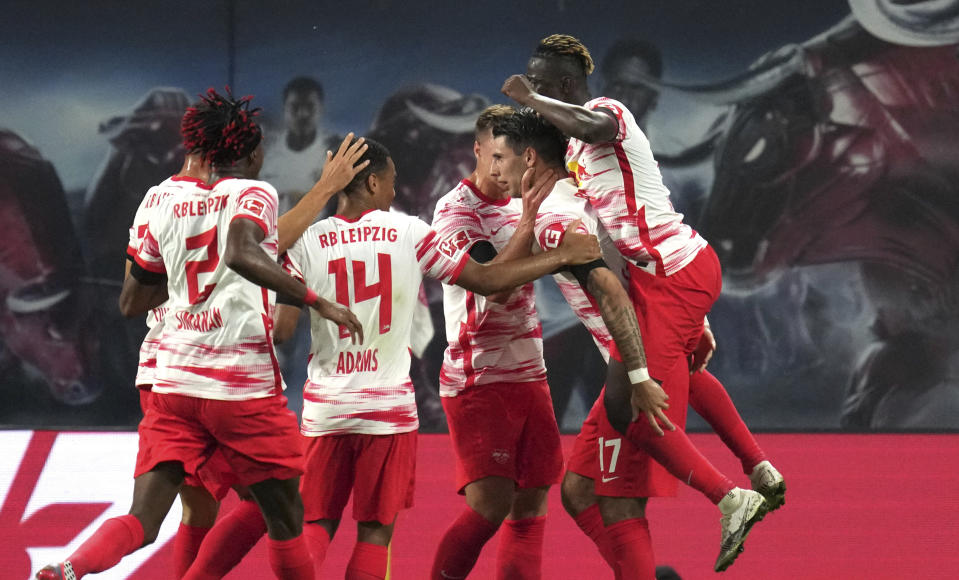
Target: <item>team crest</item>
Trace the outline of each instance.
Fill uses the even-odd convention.
[[[499,464],[505,464],[510,458],[510,454],[508,450],[504,449],[494,449],[491,455],[494,461]]]
[[[553,223],[541,232],[539,241],[542,248],[549,250],[556,249],[560,244],[563,238],[565,231],[561,223]]]
[[[438,250],[449,258],[454,258],[458,252],[468,245],[470,240],[467,234],[462,231],[460,231],[455,234],[442,240],[437,247]]]

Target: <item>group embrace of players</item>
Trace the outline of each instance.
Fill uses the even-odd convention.
[[[626,107],[609,98],[590,99],[586,80],[594,65],[587,49],[573,37],[557,34],[541,40],[524,74],[507,78],[502,91],[522,107],[490,106],[476,120],[475,171],[438,202],[432,224],[389,210],[399,169],[381,144],[349,135],[327,161],[322,177],[295,207],[279,217],[276,190],[257,178],[263,161],[262,136],[249,101],[209,91],[182,119],[187,157],[181,172],[148,191],[130,229],[129,262],[119,306],[126,316],[146,316],[151,329],[142,346],[137,379],[143,410],[131,513],[108,520],[66,560],[38,571],[38,580],[72,579],[111,568],[124,556],[152,542],[178,493],[185,509],[174,543],[174,578],[222,578],[266,533],[271,567],[279,579],[309,579],[317,574],[351,493],[358,532],[346,579],[386,578],[395,517],[412,504],[418,420],[409,369],[414,306],[423,277],[442,280],[448,344],[440,376],[441,393],[456,458],[456,484],[467,505],[437,545],[430,578],[467,578],[486,542],[500,530],[497,578],[540,578],[548,488],[561,482],[563,504],[619,579],[653,579],[655,567],[645,509],[647,498],[674,495],[680,479],[707,496],[721,510],[721,546],[715,569],[721,572],[736,559],[753,524],[784,503],[785,484],[742,421],[722,385],[704,369],[716,345],[705,318],[721,289],[721,273],[714,250],[673,209],[645,136]],[[550,273],[609,363],[605,388],[588,415],[565,467],[546,377],[532,281]],[[311,346],[301,426],[287,408],[273,344],[290,338],[302,307],[311,308]],[[704,417],[741,461],[753,489],[739,488],[701,455],[684,433],[687,404]],[[244,502],[217,519],[218,503],[232,487]],[[312,223],[328,200],[338,193],[337,215]]]

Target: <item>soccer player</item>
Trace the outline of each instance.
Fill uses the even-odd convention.
[[[764,460],[745,469],[760,493],[736,488],[730,480],[713,468],[691,444],[682,431],[690,386],[688,360],[703,336],[704,318],[719,294],[722,281],[717,257],[702,237],[682,221],[682,216],[673,210],[647,140],[630,113],[620,102],[605,98],[590,100],[586,78],[594,67],[588,51],[575,37],[554,35],[542,40],[528,63],[526,75],[515,75],[506,80],[502,91],[521,104],[530,106],[570,137],[565,164],[617,248],[627,261],[631,296],[643,334],[654,338],[645,345],[649,368],[631,371],[626,384],[608,380],[604,400],[610,424],[675,474],[689,474],[682,478],[717,504],[721,512],[721,546],[715,569],[721,572],[735,560],[753,524],[782,501],[785,486],[781,476]],[[662,384],[671,401],[667,416],[678,429],[659,436],[659,430],[646,421],[631,422],[631,416],[653,410],[647,396],[650,375]],[[731,404],[711,407],[714,422],[733,423],[735,410]],[[749,431],[733,433],[740,437]]]
[[[219,503],[235,483],[235,478],[221,453],[215,453],[200,469],[199,477],[187,475],[179,494],[182,506],[182,519],[173,543],[174,576],[181,579],[196,558],[200,546],[216,521]],[[145,235],[152,215],[165,197],[208,188],[212,168],[203,154],[210,147],[201,128],[192,123],[193,115],[186,117],[187,125],[183,130],[184,146],[187,152],[181,172],[147,191],[138,209],[130,229],[126,275],[128,276],[137,251]],[[278,244],[281,253],[299,236],[320,210],[367,162],[355,165],[364,149],[362,138],[354,144],[351,133],[341,144],[335,156],[328,151],[326,164],[320,179],[294,208],[282,215],[278,221]],[[242,503],[224,517],[208,545],[207,551],[215,554],[215,568],[225,574],[244,556],[267,530],[258,508],[246,488],[236,487]],[[163,330],[163,317],[170,308],[161,305],[147,313],[148,333],[141,345],[136,383],[141,395],[141,408],[145,411],[153,383],[159,339]],[[230,538],[223,542],[223,534],[228,534]]]
[[[169,299],[169,309],[159,347],[153,390],[141,427],[131,514],[106,521],[68,560],[37,572],[38,579],[80,578],[89,573],[107,570],[127,554],[155,540],[159,528],[187,473],[194,474],[216,448],[223,453],[240,483],[249,487],[267,522],[271,565],[278,578],[313,578],[312,561],[302,537],[302,504],[296,487],[302,470],[302,453],[294,415],[287,410],[270,337],[270,298],[267,288],[297,296],[362,337],[357,319],[346,309],[326,301],[287,274],[276,264],[276,192],[266,183],[253,181],[262,163],[261,133],[247,100],[224,97],[212,90],[188,113],[184,122],[207,135],[206,158],[225,178],[212,189],[195,194],[165,197],[151,220],[119,299],[123,315],[138,316]]]
[[[543,358],[542,333],[535,307],[533,285],[529,283],[513,291],[485,298],[455,286],[444,286],[444,305],[448,345],[440,375],[440,391],[456,458],[456,485],[468,504],[440,541],[430,578],[465,578],[475,563],[484,544],[503,526],[497,562],[497,578],[532,578],[540,576],[548,487],[558,482],[563,468],[558,429],[552,407]],[[490,175],[493,124],[515,112],[511,107],[495,105],[484,110],[476,121],[474,151],[476,166],[474,172],[438,202],[432,226],[443,236],[456,236],[478,262],[502,263],[530,253],[536,212],[543,196],[512,200]]]
[[[309,379],[304,388],[304,409],[301,432],[309,437],[307,468],[301,486],[305,509],[306,530],[317,565],[321,563],[352,492],[354,518],[357,522],[357,541],[345,575],[347,579],[385,578],[389,547],[397,514],[412,505],[418,420],[413,389],[409,373],[411,332],[419,287],[425,275],[485,295],[519,286],[568,263],[577,263],[598,256],[598,242],[579,234],[551,254],[505,263],[481,264],[470,259],[464,237],[442,238],[419,218],[390,211],[397,171],[387,148],[370,139],[364,158],[371,162],[342,192],[338,214],[313,225],[287,253],[285,264],[294,275],[355,311],[367,332],[362,344],[352,344],[341,328],[313,316]],[[300,307],[280,303],[276,312],[276,339],[281,340],[292,334]],[[549,179],[533,185],[539,189],[528,195],[540,195],[549,188]]]
[[[624,441],[610,426],[608,432],[597,434],[599,425],[607,426],[603,405],[598,402],[588,418],[574,448],[563,485],[564,505],[580,526],[595,540],[617,573],[621,567],[640,577],[652,577],[654,566],[649,543],[630,548],[629,543],[641,543],[628,532],[639,524],[628,520],[643,517],[646,494],[659,495],[659,489],[674,489],[675,481],[653,464],[650,455]],[[632,305],[615,271],[622,270],[622,258],[611,244],[604,252],[611,266],[602,260],[555,275],[559,287],[573,309],[591,333],[604,358],[610,359],[610,378],[628,386],[628,374],[622,361],[642,361],[644,349]],[[563,165],[567,141],[554,126],[530,109],[524,109],[495,126],[492,174],[509,192],[519,191],[524,174],[551,171]],[[536,224],[536,242],[543,248],[555,247],[571,220],[580,219],[588,231],[602,231],[586,199],[580,195],[572,178],[558,181],[540,208]],[[655,383],[651,388],[654,406],[646,418],[657,433],[662,432],[656,421],[672,426],[661,411],[668,408],[663,391]],[[752,453],[765,457],[747,430],[744,439],[748,439]],[[702,389],[692,391],[690,402],[698,410]],[[600,516],[613,526],[605,533]],[[725,424],[716,427],[726,441]],[[644,523],[638,529],[648,538],[648,530]],[[600,475],[597,467],[617,475]],[[616,462],[631,469],[615,469]],[[598,504],[594,484],[600,491]],[[744,426],[733,408],[733,416]],[[662,477],[667,486],[656,483]],[[634,518],[622,517],[634,511]],[[615,561],[627,559],[622,566]],[[702,352],[700,357],[705,358],[710,353]]]

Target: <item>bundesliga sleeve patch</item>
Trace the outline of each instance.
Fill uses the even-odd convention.
[[[264,202],[258,199],[250,198],[244,200],[241,207],[246,212],[261,218],[265,218],[264,214],[265,212],[266,206]]]

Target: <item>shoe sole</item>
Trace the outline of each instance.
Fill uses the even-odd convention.
[[[754,524],[762,520],[769,510],[765,501],[757,506],[756,510],[749,519],[745,522],[745,529],[739,541],[733,545],[724,557],[720,557],[714,568],[715,573],[724,571],[733,564],[738,557],[740,553],[744,551],[744,544]]]
[[[777,510],[785,504],[785,498],[786,486],[784,481],[782,481],[772,487],[756,490],[763,496],[767,503],[767,513]]]

